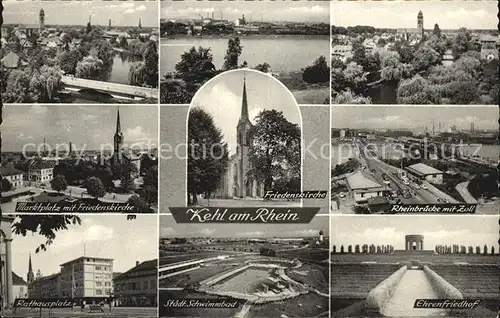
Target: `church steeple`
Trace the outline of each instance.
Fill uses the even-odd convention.
[[[245,72],[243,75],[243,89],[242,104],[241,115],[240,119],[243,120],[247,120],[249,119],[248,112],[247,93],[246,92],[246,81]]]
[[[120,116],[119,109],[120,108],[117,108],[116,129],[114,136],[114,158],[115,164],[121,162],[121,156],[120,154],[122,149],[123,141],[123,134],[121,130]]]
[[[30,251],[29,256],[28,272],[27,275],[27,282],[30,283],[34,281],[34,275],[32,266],[31,253]]]

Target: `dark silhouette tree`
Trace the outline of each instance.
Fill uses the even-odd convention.
[[[222,178],[222,175],[227,166],[228,160],[228,154],[227,145],[223,140],[223,136],[221,131],[215,124],[212,116],[202,109],[203,108],[195,107],[189,110],[188,128],[188,204],[197,204],[197,195],[199,194],[212,192],[216,190]]]
[[[55,190],[59,193],[66,190],[68,185],[64,176],[65,175],[56,175],[50,182],[52,189]]]
[[[95,177],[91,177],[86,180],[86,185],[87,193],[95,199],[97,200],[99,198],[103,197],[105,194],[105,188],[103,183],[99,178]]]

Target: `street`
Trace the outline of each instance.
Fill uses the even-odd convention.
[[[14,312],[8,311],[4,313],[4,317],[17,318],[26,317],[41,317],[45,318],[52,317],[119,317],[157,317],[157,307],[113,307],[110,313],[108,306],[103,307],[104,313],[89,313],[89,309],[87,307],[83,312],[78,308],[70,309],[72,308],[55,308],[51,309],[23,308],[18,309]]]

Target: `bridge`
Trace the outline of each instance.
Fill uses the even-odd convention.
[[[61,78],[61,82],[68,90],[75,89],[77,90],[82,89],[90,89],[111,94],[113,97],[120,98],[142,99],[153,98],[158,99],[158,89],[135,86],[113,83],[79,78],[62,75]]]

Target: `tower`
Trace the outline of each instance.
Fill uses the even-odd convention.
[[[108,28],[111,28],[112,25],[110,24],[112,23],[110,18],[108,21]]]
[[[141,22],[141,18],[139,18],[138,25],[139,30],[142,26]]]
[[[42,8],[39,13],[39,29],[42,30],[45,28],[45,14],[43,8]]]
[[[35,278],[32,266],[31,253],[30,251],[29,258],[28,270],[27,277],[27,283],[29,284],[33,282]]]
[[[237,196],[241,198],[250,195],[252,186],[250,181],[246,176],[246,171],[248,170],[249,166],[248,158],[249,148],[251,144],[250,130],[252,125],[249,119],[246,86],[246,78],[244,73],[243,82],[243,89],[241,113],[237,127],[237,154],[238,166],[237,177],[239,184]]]
[[[422,11],[419,11],[417,18],[417,26],[418,34],[423,37],[424,33],[424,20]]]
[[[114,151],[113,156],[114,162],[115,164],[120,163],[121,163],[121,153],[123,142],[123,134],[121,130],[121,129],[120,117],[119,108],[117,108],[116,129],[114,136]]]

